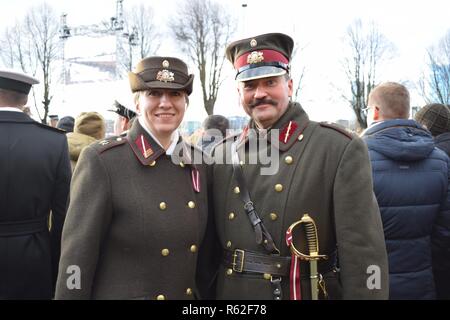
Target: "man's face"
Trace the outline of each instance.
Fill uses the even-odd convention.
[[[127,130],[128,119],[125,117],[118,115],[117,116],[114,123],[114,133],[115,135],[119,135],[123,133],[126,129]]]
[[[278,76],[252,80],[239,83],[238,90],[240,97],[241,103],[246,113],[262,128],[270,128],[284,113],[288,106],[290,96],[292,96],[293,88],[292,79],[286,80],[285,76]]]
[[[137,104],[137,109],[144,117],[145,123],[155,136],[159,139],[169,137],[179,126],[183,119],[186,107],[186,93],[180,90],[158,89],[151,89],[140,94]]]

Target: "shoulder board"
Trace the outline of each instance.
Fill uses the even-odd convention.
[[[125,144],[127,140],[125,137],[121,136],[114,136],[116,137],[111,137],[94,142],[94,143],[90,145],[93,146],[99,153],[103,153],[105,151],[117,146]]]
[[[40,122],[36,121],[35,123],[39,126],[46,129],[51,130],[55,132],[61,133],[63,134],[67,133],[67,132],[58,128],[54,127],[44,124],[43,124]]]
[[[320,126],[332,129],[344,135],[350,139],[353,139],[354,137],[354,133],[350,130],[342,126],[335,123],[329,122],[319,122]]]

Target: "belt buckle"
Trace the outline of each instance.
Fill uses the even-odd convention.
[[[232,267],[233,271],[241,273],[243,270],[244,260],[245,254],[244,250],[239,249],[235,249],[232,256],[233,256],[233,258]],[[241,259],[240,263],[239,268],[235,267],[237,266],[236,260],[238,256],[237,252],[241,254]]]

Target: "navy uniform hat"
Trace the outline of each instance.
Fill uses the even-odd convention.
[[[110,111],[114,112],[117,114],[130,120],[136,116],[137,115],[136,112],[133,111],[127,108],[116,100],[115,100],[113,105],[114,109],[107,110]]]
[[[19,72],[8,70],[0,70],[0,88],[8,90],[17,92],[28,95],[30,91],[32,85],[40,83],[40,82],[35,78]]]
[[[287,35],[280,33],[269,33],[233,42],[227,47],[226,52],[227,59],[232,63],[237,72],[236,76],[236,80],[240,81],[244,81],[282,75],[289,73],[289,65],[294,45],[292,38]]]
[[[129,72],[128,74],[131,90],[133,93],[139,91],[145,91],[151,89],[164,89],[185,90],[189,96],[192,91],[194,75],[188,73],[187,65],[180,59],[172,57],[160,57],[157,56],[145,58],[138,63],[134,72]]]

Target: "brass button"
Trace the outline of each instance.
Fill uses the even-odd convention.
[[[166,299],[164,295],[158,295],[156,299],[159,300],[165,300]]]
[[[235,218],[235,214],[232,212],[230,213],[228,218],[230,219],[228,220],[233,220]]]
[[[284,189],[283,188],[282,184],[276,184],[275,187],[275,191],[280,192]]]
[[[226,246],[227,248],[231,248],[232,244],[231,241],[227,241]]]
[[[268,244],[268,240],[266,239],[262,242],[264,242],[264,244]]]
[[[193,254],[194,253],[197,251],[197,246],[195,245],[191,245],[190,250]]]
[[[233,271],[232,269],[227,269],[226,273],[228,276],[232,275]]]
[[[188,207],[192,209],[196,208],[195,207],[195,202],[193,201],[189,201],[188,203]]]
[[[285,159],[285,163],[288,164],[292,164],[293,160],[294,159],[290,156],[286,156]]]
[[[180,165],[181,168],[184,168],[185,166],[184,162],[182,160],[179,165]]]
[[[270,213],[270,219],[273,221],[277,220],[278,217],[276,213]]]
[[[239,163],[242,167],[244,165],[244,161],[241,160]]]
[[[298,138],[299,141],[302,141],[304,137],[303,133],[302,135],[301,133],[300,136]]]
[[[240,192],[240,190],[238,186],[237,185],[234,189],[234,193],[237,194],[241,193]]]
[[[122,141],[122,139],[123,138],[119,137],[115,140],[118,141]]]
[[[161,252],[162,256],[164,256],[164,257],[169,255],[169,250],[167,249],[163,249]]]
[[[191,288],[187,288],[186,291],[186,295],[190,295],[189,296],[193,294],[193,292]]]
[[[152,167],[156,165],[156,161],[153,161],[153,162],[148,165]]]
[[[167,206],[165,202],[161,202],[159,205],[160,210],[164,210],[168,207]]]
[[[279,263],[277,263],[276,266],[278,269],[281,269],[282,265]]]
[[[270,280],[271,278],[271,274],[266,273],[265,272],[263,276],[265,280]]]

